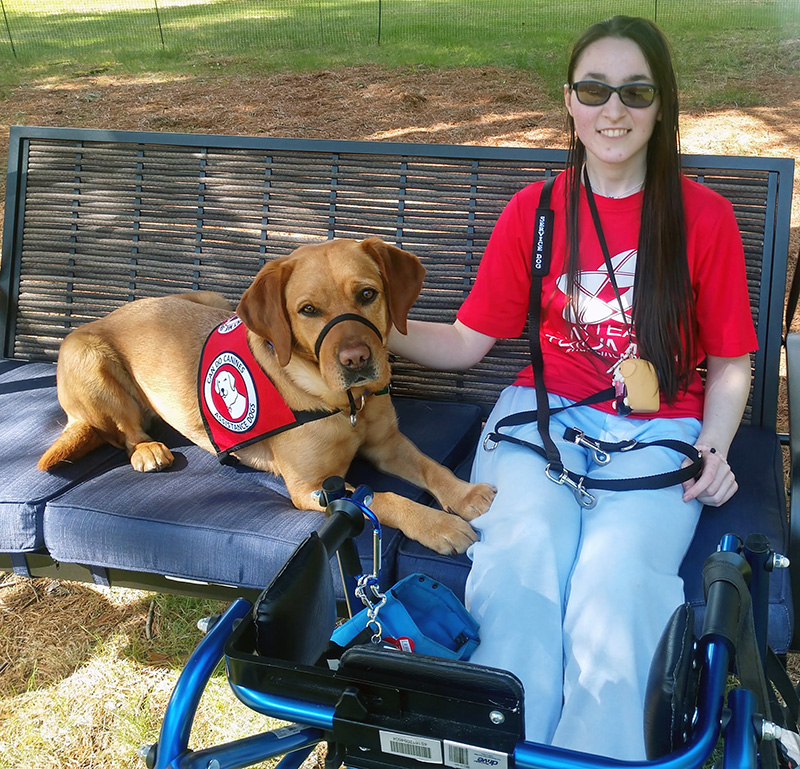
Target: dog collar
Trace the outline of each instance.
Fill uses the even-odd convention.
[[[203,346],[198,374],[198,400],[206,431],[220,461],[225,462],[232,452],[276,434],[340,412],[321,410],[295,412],[289,408],[272,381],[256,360],[247,343],[247,329],[240,317],[234,315],[212,330]]]
[[[347,394],[350,411],[350,420],[352,427],[355,427],[357,423],[357,415],[360,410],[362,410],[366,402],[366,397],[369,393],[366,392],[361,394],[358,399],[355,399],[350,389],[348,389]],[[389,394],[390,390],[390,386],[388,385],[380,390],[371,393],[372,395],[376,396]]]

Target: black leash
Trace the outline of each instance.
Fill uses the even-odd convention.
[[[560,475],[564,469],[558,449],[550,436],[549,427],[550,412],[548,398],[543,379],[543,354],[540,341],[541,321],[541,295],[543,278],[549,273],[551,260],[554,213],[550,205],[551,196],[556,176],[551,176],[545,182],[536,212],[536,220],[531,267],[531,281],[529,307],[529,343],[538,408],[536,412],[528,412],[535,415],[539,432],[545,448],[545,458],[552,469]]]
[[[611,453],[633,451],[651,447],[663,447],[684,455],[692,461],[688,466],[659,474],[622,479],[597,479],[571,471],[564,467],[559,450],[549,432],[550,415],[578,406],[589,405],[615,399],[616,389],[611,387],[565,407],[551,410],[544,382],[544,363],[540,337],[542,280],[549,273],[554,215],[550,202],[556,176],[550,176],[545,182],[536,212],[534,238],[531,262],[531,282],[529,312],[529,341],[538,410],[507,415],[498,421],[494,429],[484,440],[484,450],[492,450],[502,441],[531,449],[546,460],[545,475],[553,482],[570,487],[581,505],[587,508],[595,507],[596,499],[589,490],[611,490],[615,491],[657,489],[681,483],[697,476],[702,468],[702,454],[694,447],[682,441],[667,439],[649,442],[630,440],[612,443],[592,438],[574,428],[566,428],[564,436],[567,441],[590,448],[596,464],[608,464]],[[499,432],[502,428],[532,423],[536,421],[543,446]],[[624,317],[624,311],[609,258],[605,257],[606,248],[603,237],[599,236],[612,283]]]

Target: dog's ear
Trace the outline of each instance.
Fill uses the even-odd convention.
[[[420,293],[426,271],[418,257],[412,253],[386,243],[378,238],[369,238],[360,242],[360,247],[376,261],[382,276],[387,297],[387,303],[391,321],[401,334],[407,334],[407,315]]]
[[[281,366],[286,366],[290,360],[292,348],[292,334],[284,299],[284,288],[293,267],[292,262],[282,259],[277,259],[266,264],[259,272],[253,282],[243,294],[236,311],[249,330],[271,342]]]

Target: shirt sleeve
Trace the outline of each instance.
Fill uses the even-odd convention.
[[[522,334],[528,314],[530,287],[530,260],[536,204],[542,183],[535,183],[516,194],[502,212],[493,230],[478,269],[474,285],[458,312],[457,317],[463,324],[480,333],[497,338],[516,338]]]
[[[738,357],[758,349],[758,344],[751,313],[743,246],[737,222],[730,202],[712,192],[697,206],[690,207],[695,213],[693,221],[687,223],[687,248],[690,258],[699,344],[705,354],[721,357]]]

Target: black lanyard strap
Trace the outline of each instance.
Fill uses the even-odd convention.
[[[613,387],[598,392],[579,401],[570,404],[566,406],[548,409],[550,415],[559,413],[578,406],[591,405],[607,401],[613,397],[615,390]],[[507,415],[499,420],[495,426],[495,431],[508,426],[516,426],[529,423],[537,420],[538,410],[531,410],[529,411],[519,412]]]
[[[552,248],[552,238],[554,222],[554,212],[549,204],[556,176],[549,176],[544,184],[536,212],[536,221],[531,262],[531,280],[529,306],[529,345],[531,356],[535,390],[537,394],[538,410],[536,414],[537,424],[546,452],[547,461],[561,468],[560,454],[549,433],[549,407],[543,374],[544,367],[543,354],[540,340],[541,320],[541,295],[543,278],[549,273]]]
[[[584,185],[589,206],[599,243],[609,277],[621,314],[622,319],[629,337],[629,344],[633,346],[633,335],[631,327],[628,321],[612,263],[609,250],[600,218],[587,170],[584,166]]]
[[[664,439],[646,442],[633,440],[607,442],[587,436],[584,432],[573,428],[565,428],[564,439],[591,449],[598,464],[607,464],[611,453],[636,451],[652,447],[662,447],[684,455],[691,460],[689,465],[654,475],[617,479],[602,479],[576,473],[565,468],[561,462],[555,463],[549,461],[546,450],[539,445],[514,436],[495,431],[488,434],[484,442],[484,449],[493,450],[499,442],[505,442],[530,449],[547,461],[544,472],[551,481],[570,487],[581,505],[589,509],[595,507],[596,499],[589,490],[625,491],[630,490],[653,490],[683,483],[697,476],[702,466],[702,457],[699,450],[683,441],[672,439]],[[522,412],[530,415],[534,412]]]

